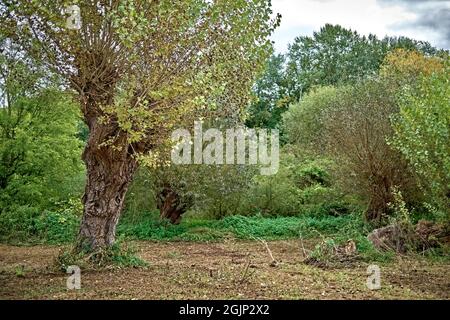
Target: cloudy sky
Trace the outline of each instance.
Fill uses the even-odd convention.
[[[419,40],[425,40],[440,48],[450,49],[450,0],[272,0],[273,11],[282,15],[281,25],[273,36],[276,51],[285,52],[289,43],[298,35],[311,35],[313,31],[319,30],[325,23],[338,24],[357,31],[361,34],[373,33],[382,38],[386,35],[395,36],[404,35]]]

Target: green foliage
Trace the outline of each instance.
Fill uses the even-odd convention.
[[[157,220],[150,214],[145,214],[140,221],[131,224],[124,220],[118,225],[118,232],[129,239],[150,240],[175,241],[207,241],[220,240],[231,237],[233,238],[253,240],[256,238],[273,239],[282,239],[295,238],[300,236],[305,237],[316,237],[318,233],[333,234],[337,233],[346,228],[351,229],[356,227],[355,232],[363,227],[363,222],[359,219],[355,219],[355,215],[348,215],[336,217],[325,216],[319,217],[308,216],[296,217],[288,217],[266,218],[259,216],[232,216],[226,217],[220,220],[201,220],[194,218],[186,219],[179,225],[171,225]]]
[[[429,196],[427,202],[448,211],[450,207],[449,197],[450,191],[450,90],[448,74],[450,70],[447,61],[447,66],[444,70],[425,77],[420,81],[418,89],[406,88],[400,96],[400,112],[393,120],[395,135],[392,139],[392,143],[410,163],[419,177],[420,184]]]
[[[81,210],[76,213],[67,208],[59,212],[55,212],[45,211],[35,219],[34,223],[37,235],[48,243],[66,243],[75,240],[77,229],[80,222]]]
[[[251,104],[247,109],[248,117],[246,120],[246,125],[251,128],[259,127],[260,128],[276,128],[281,119],[281,115],[287,108],[290,101],[288,94],[287,81],[285,71],[285,56],[280,54],[276,55],[272,55],[266,64],[266,67],[262,75],[258,78],[253,87],[253,93],[256,97],[256,101]]]
[[[253,176],[253,182],[245,192],[241,208],[239,210],[240,214],[248,215],[259,213],[265,216],[293,216],[306,214],[323,215],[338,215],[347,213],[352,210],[350,202],[336,187],[330,173],[333,167],[333,162],[325,158],[311,155],[294,145],[285,145],[280,152],[280,167],[276,175],[266,176]]]
[[[313,86],[318,85],[335,85],[349,82],[353,82],[365,76],[375,74],[382,59],[382,54],[373,48],[378,39],[372,35],[367,39],[354,32],[338,25],[334,26],[328,24],[321,28],[319,32],[314,33],[313,37],[303,36],[296,38],[289,49],[289,56],[290,58],[288,70],[294,83],[293,88],[294,95],[299,98]]]
[[[22,205],[28,205],[32,204],[38,207],[47,207],[71,194],[79,194],[80,186],[76,186],[78,176],[82,174],[82,168],[80,158],[82,143],[75,137],[78,115],[77,108],[60,92],[53,90],[46,90],[34,98],[22,99],[16,104],[0,109],[0,190],[0,205],[3,209],[13,204]]]
[[[324,148],[324,143],[323,139],[325,123],[325,116],[328,109],[333,107],[337,98],[338,89],[330,86],[326,87],[317,87],[311,90],[304,96],[300,102],[292,104],[283,116],[283,129],[289,142],[307,149],[320,150]]]
[[[119,238],[115,243],[108,251],[106,255],[106,261],[104,262],[115,265],[119,267],[147,267],[148,263],[137,256],[138,249],[129,243],[127,243],[122,239]]]
[[[90,101],[81,108],[85,116],[99,118],[97,124],[106,125],[111,121],[118,123],[112,136],[120,135],[126,144],[142,142],[139,147],[134,145],[141,155],[145,155],[166,138],[174,128],[203,114],[208,116],[215,111],[235,117],[246,104],[254,78],[272,52],[272,47],[269,37],[279,23],[279,16],[273,18],[270,0],[232,0],[220,1],[198,0],[175,1],[170,0],[152,1],[143,0],[110,2],[76,2],[80,9],[82,28],[74,30],[66,28],[67,15],[60,13],[68,3],[64,0],[38,2],[21,0],[2,5],[2,12],[12,13],[0,15],[4,33],[13,41],[22,44],[27,54],[61,75],[66,84],[75,90],[81,101]],[[116,141],[98,141],[98,144],[113,145],[118,150],[125,148]],[[218,101],[224,108],[218,108]],[[24,27],[17,28],[18,23]]]
[[[61,207],[61,203],[66,203],[75,197],[80,197],[84,181],[81,160],[82,143],[76,136],[78,124],[80,120],[78,107],[73,103],[70,95],[59,89],[57,79],[49,77],[41,65],[24,58],[18,47],[10,44],[7,40],[1,39],[2,45],[5,49],[0,55],[0,208],[0,237],[5,239],[12,238],[22,240],[37,236],[47,238],[41,233],[48,233],[49,238],[58,241],[67,236],[64,229],[45,230],[47,224],[53,225],[52,219],[73,221],[72,216],[63,217],[66,213]],[[73,208],[69,203],[67,210]]]
[[[356,32],[338,25],[327,24],[318,31],[314,33],[312,37],[306,36],[297,37],[289,47],[287,55],[275,55],[270,58],[263,73],[255,83],[253,91],[257,99],[250,106],[247,111],[248,115],[246,124],[251,127],[267,127],[274,128],[279,125],[282,115],[286,111],[289,104],[299,102],[317,86],[338,86],[356,83],[366,78],[376,76],[386,56],[391,52],[398,49],[420,52],[428,56],[432,55],[445,54],[433,47],[428,43],[404,37],[387,37],[381,40],[372,34],[367,37],[360,35]]]
[[[299,237],[314,237],[321,233],[332,234],[337,232],[347,224],[352,222],[350,216],[334,217],[314,217],[310,216],[300,217],[286,217],[268,218],[256,217],[233,216],[225,218],[221,222],[221,227],[232,231],[238,239],[253,239],[257,238],[272,239],[294,238]]]
[[[137,249],[131,243],[127,243],[122,239],[120,237],[112,247],[95,252],[87,252],[75,250],[73,247],[67,247],[61,250],[56,259],[55,264],[58,269],[65,272],[69,266],[76,265],[83,269],[94,268],[113,267],[117,268],[138,267],[147,267],[148,263],[137,256]]]
[[[3,212],[0,216],[0,240],[15,243],[38,243],[43,242],[55,244],[69,242],[74,240],[80,220],[82,210],[81,203],[78,199],[70,199],[66,202],[58,203],[54,211],[45,210],[41,211],[36,208],[27,206],[14,206],[8,211]]]
[[[427,43],[413,40],[405,37],[397,38],[386,38],[380,41],[375,35],[361,36],[356,32],[337,25],[326,24],[320,31],[314,33],[312,37],[306,36],[297,37],[289,48],[289,59],[287,71],[290,84],[290,95],[298,100],[314,86],[322,86],[352,84],[368,77],[376,75],[386,55],[394,49],[403,48],[407,50],[415,50],[429,54],[436,54],[437,50]]]
[[[39,216],[39,210],[34,207],[26,206],[17,206],[12,210],[7,212],[5,211],[0,214],[0,240],[8,242],[19,241],[33,241],[33,236],[36,237],[36,233],[35,222],[37,216]]]
[[[333,160],[334,165],[330,167],[332,179],[338,188],[350,195],[355,195],[361,198],[367,207],[366,216],[369,220],[381,222],[381,217],[390,213],[387,204],[393,198],[389,190],[394,186],[398,186],[406,197],[409,205],[417,203],[420,197],[414,178],[408,165],[400,153],[388,145],[387,141],[393,134],[390,118],[399,111],[395,96],[398,89],[382,77],[372,78],[351,86],[347,85],[334,88],[330,87],[318,88],[308,93],[299,104],[293,104],[284,117],[284,122],[286,134],[292,143],[311,151],[316,157],[325,157]]]

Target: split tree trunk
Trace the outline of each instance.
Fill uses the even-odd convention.
[[[90,127],[90,131],[89,140],[84,150],[83,157],[87,171],[87,179],[83,198],[84,210],[78,237],[77,250],[92,251],[96,251],[113,246],[115,239],[116,227],[122,210],[126,193],[135,172],[138,166],[137,162],[127,148],[122,138],[123,150],[117,150],[111,146],[100,146],[105,140],[105,134],[110,135],[106,132],[114,130],[98,124]],[[114,145],[117,147],[117,140]]]
[[[187,204],[182,203],[178,194],[173,190],[169,187],[164,187],[159,195],[157,203],[158,208],[160,211],[160,219],[167,219],[173,224],[178,224],[181,222],[182,216],[187,210]]]
[[[391,180],[385,176],[380,176],[379,174],[375,174],[371,177],[374,182],[371,189],[371,198],[367,209],[365,215],[366,220],[376,225],[381,225],[383,218],[389,215],[390,210],[388,205],[392,200],[392,186],[393,184]]]

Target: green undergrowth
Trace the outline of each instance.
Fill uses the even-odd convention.
[[[389,252],[381,252],[375,249],[366,236],[372,230],[360,217],[355,214],[344,215],[336,217],[330,216],[307,216],[267,218],[260,216],[231,216],[218,220],[201,220],[192,218],[186,219],[179,225],[172,225],[165,222],[152,219],[150,212],[147,217],[143,216],[141,220],[128,223],[125,219],[119,226],[118,231],[128,239],[139,240],[166,241],[221,241],[225,239],[250,240],[262,239],[266,240],[309,239],[319,239],[325,241],[331,241],[337,244],[344,243],[350,240],[354,240],[358,252],[363,260],[390,261],[394,254]]]
[[[117,233],[122,242],[130,240],[169,241],[218,242],[228,239],[243,240],[254,240],[258,239],[271,240],[304,239],[317,239],[322,242],[343,243],[352,239],[356,244],[357,250],[363,258],[379,260],[388,260],[394,255],[390,253],[382,253],[375,249],[365,236],[372,230],[363,220],[361,214],[354,213],[338,216],[322,215],[305,215],[290,217],[237,216],[228,216],[218,220],[196,218],[195,216],[186,216],[179,225],[172,225],[165,221],[160,221],[155,212],[147,212],[135,217],[124,215],[117,228]],[[79,216],[65,216],[46,212],[30,222],[29,227],[22,227],[23,233],[11,234],[6,237],[1,237],[1,241],[12,244],[27,245],[39,243],[44,244],[69,244],[74,242],[79,224]],[[129,251],[112,248],[112,251],[105,255],[105,259],[119,265],[139,265],[139,261],[132,261],[135,255]],[[68,253],[62,253],[60,264],[65,265],[71,261],[80,258]]]
[[[267,240],[288,239],[302,237],[308,238],[315,237],[321,234],[338,234],[345,230],[349,232],[363,232],[365,227],[360,216],[354,215],[345,215],[336,217],[330,216],[313,216],[277,217],[249,216],[229,216],[219,220],[205,219],[200,219],[193,217],[187,217],[178,225],[172,225],[168,222],[159,220],[153,211],[139,215],[139,219],[124,216],[117,228],[118,235],[123,236],[127,239],[163,241],[219,241],[223,239],[230,238],[249,240],[257,238],[263,238]],[[20,220],[12,218],[0,222],[0,242],[22,245],[33,244],[61,244],[74,242],[79,225],[79,216],[52,212],[42,212],[44,213],[25,219],[22,214]]]
[[[343,229],[350,231],[354,230],[361,232],[365,226],[361,219],[351,215],[335,217],[328,216],[320,217],[311,217],[307,216],[295,217],[285,217],[267,218],[259,216],[248,217],[242,216],[232,216],[226,217],[220,220],[207,220],[191,218],[184,220],[180,225],[172,225],[164,221],[159,221],[151,218],[151,214],[144,216],[138,221],[129,222],[125,219],[121,222],[118,228],[118,232],[129,238],[139,240],[172,241],[218,241],[232,237],[231,238],[246,240],[253,240],[256,238],[262,238],[268,240],[272,240],[296,238],[302,237],[307,238],[316,237],[321,234],[336,234],[342,232]]]

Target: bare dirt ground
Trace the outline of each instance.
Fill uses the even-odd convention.
[[[450,265],[414,258],[399,258],[394,262],[379,264],[381,269],[381,290],[369,290],[366,285],[368,263],[362,263],[336,268],[324,269],[305,264],[300,241],[276,241],[267,243],[278,265],[271,264],[271,259],[265,246],[259,242],[248,242],[230,241],[222,243],[196,243],[174,242],[167,243],[137,242],[140,257],[148,262],[149,266],[145,268],[138,268],[91,270],[81,270],[81,290],[67,290],[66,283],[68,275],[55,269],[54,260],[61,247],[47,246],[17,247],[0,244],[0,298],[5,299],[450,299]],[[314,242],[307,242],[303,246],[311,248]]]

